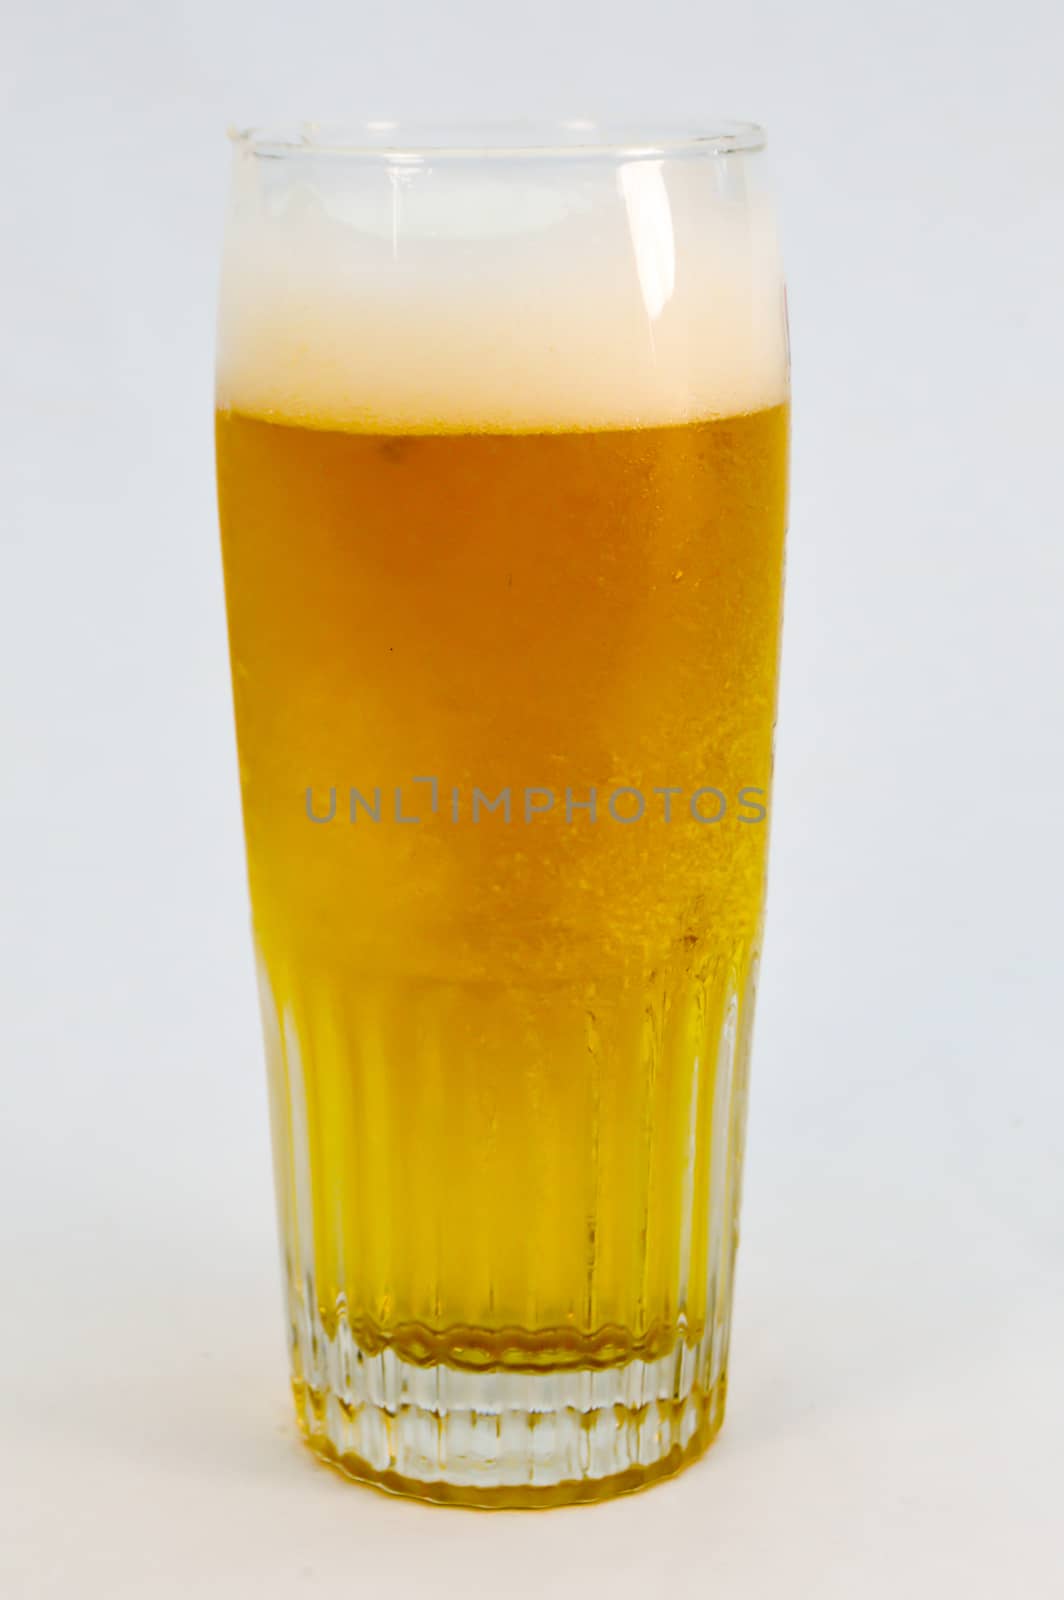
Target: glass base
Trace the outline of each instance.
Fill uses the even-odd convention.
[[[675,1473],[704,1453],[722,1426],[727,1377],[707,1383],[713,1344],[708,1336],[695,1346],[682,1344],[656,1361],[629,1361],[623,1366],[550,1372],[476,1371],[408,1362],[389,1348],[369,1356],[347,1341],[341,1373],[335,1361],[326,1361],[341,1382],[322,1389],[296,1379],[293,1385],[300,1424],[314,1452],[352,1478],[393,1493],[430,1501],[484,1508],[536,1508],[600,1500],[631,1492]]]

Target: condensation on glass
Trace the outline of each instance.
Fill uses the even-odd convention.
[[[428,132],[391,126],[236,136],[221,297],[217,386],[219,496],[249,879],[265,1032],[293,1384],[300,1422],[312,1447],[356,1477],[402,1493],[478,1505],[543,1505],[609,1497],[673,1472],[706,1449],[723,1420],[752,1015],[763,914],[785,519],[788,369],[782,280],[758,129],[726,124],[693,134],[572,124],[538,132]]]

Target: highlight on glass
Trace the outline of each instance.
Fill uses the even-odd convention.
[[[293,1390],[310,1446],[359,1480],[423,1498],[482,1506],[536,1506],[606,1498],[671,1474],[706,1450],[724,1417],[751,1029],[763,919],[786,508],[789,364],[783,286],[759,129],[710,121],[703,130],[611,129],[583,122],[536,130],[429,130],[392,125],[236,134],[220,297],[216,463],[254,942],[261,988]]]

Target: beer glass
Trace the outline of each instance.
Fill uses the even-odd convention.
[[[694,130],[571,123],[540,129],[427,129],[390,124],[236,134],[222,278],[217,377],[217,467],[233,685],[254,939],[262,999],[293,1388],[300,1423],[313,1449],[358,1479],[417,1497],[482,1506],[537,1506],[606,1498],[671,1474],[703,1453],[723,1421],[751,1029],[762,926],[780,618],[788,437],[787,317],[759,129],[714,121]]]

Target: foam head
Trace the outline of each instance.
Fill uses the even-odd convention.
[[[787,387],[786,321],[775,227],[756,154],[678,156],[634,151],[611,158],[578,150],[537,159],[521,153],[479,161],[458,155],[366,156],[310,149],[279,158],[246,141],[237,144],[221,293],[217,395],[219,407],[314,426],[380,432],[515,431],[653,426],[758,409],[784,399]]]

